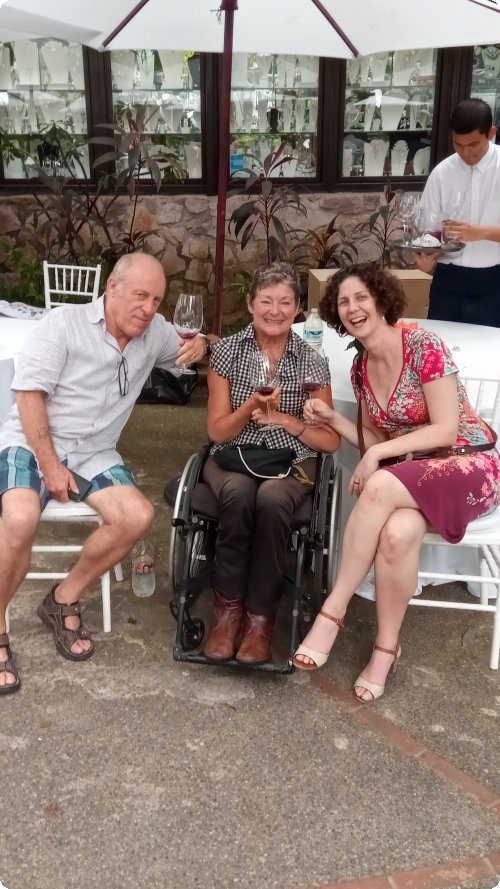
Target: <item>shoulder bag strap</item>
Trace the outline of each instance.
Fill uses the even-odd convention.
[[[360,351],[356,359],[355,374],[356,383],[359,391],[359,396],[357,418],[357,424],[358,444],[361,456],[362,458],[366,451],[363,434],[362,417],[362,404],[363,382],[361,369],[363,358],[363,352]]]

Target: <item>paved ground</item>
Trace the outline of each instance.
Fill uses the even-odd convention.
[[[204,438],[206,390],[200,387],[190,407],[137,407],[122,442],[122,452],[132,464],[144,490],[156,503],[157,592],[151,599],[139,600],[130,591],[130,563],[124,563],[126,581],[113,587],[113,634],[105,637],[101,631],[98,588],[88,595],[87,621],[96,630],[97,654],[86,664],[71,664],[57,655],[49,635],[34,614],[44,589],[37,581],[25,584],[12,609],[12,636],[24,683],[21,693],[1,701],[0,745],[3,755],[0,881],[8,889],[64,889],[71,886],[176,889],[331,889],[340,885],[349,889],[492,889],[500,881],[500,677],[488,669],[489,629],[485,616],[411,609],[403,630],[403,660],[384,697],[372,709],[358,705],[351,696],[350,687],[368,656],[373,636],[373,605],[357,598],[351,605],[346,630],[324,672],[283,677],[175,664],[170,657],[173,632],[166,589],[166,560],[171,510],[162,501],[163,482],[176,474]]]

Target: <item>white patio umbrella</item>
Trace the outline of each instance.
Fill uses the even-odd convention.
[[[220,10],[214,10],[215,0],[138,0],[91,0],[70,4],[63,0],[24,0],[0,0],[0,41],[36,35],[64,38],[87,44],[98,49],[195,49],[201,52],[224,52],[220,129],[215,276],[214,329],[220,333],[222,313],[223,260],[227,178],[229,162],[229,120],[232,51],[315,55],[328,57],[349,58],[385,50],[500,43],[500,0],[342,0],[219,0]]]

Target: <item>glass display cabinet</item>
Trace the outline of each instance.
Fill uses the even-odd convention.
[[[346,63],[345,114],[341,163],[342,177],[381,177],[388,174],[394,177],[424,176],[428,174],[430,161],[436,74],[437,49],[416,50],[383,52],[350,60]]]
[[[260,172],[264,159],[284,141],[288,142],[287,153],[291,159],[276,170],[276,175],[289,178],[308,178],[316,176],[318,113],[319,58],[310,56],[241,53],[235,53],[233,57],[230,114],[230,173],[246,168]]]
[[[84,178],[89,175],[89,159],[86,144],[87,120],[82,47],[78,44],[52,39],[33,39],[0,43],[0,120],[3,172],[5,179],[24,179],[36,175],[36,163],[49,173]]]
[[[475,46],[473,52],[473,61],[470,97],[483,99],[490,105],[493,117],[493,125],[500,127],[500,44],[483,46]],[[500,135],[497,132],[497,143]]]
[[[144,130],[155,150],[155,157],[168,180],[168,164],[161,162],[161,155],[166,151],[175,151],[186,169],[189,179],[201,179],[203,175],[200,57],[199,53],[161,50],[139,50],[135,51],[114,51],[110,52],[113,105],[113,112],[116,121],[124,123],[129,113],[134,117],[139,107],[145,107]],[[143,173],[145,179],[151,178],[145,169]]]

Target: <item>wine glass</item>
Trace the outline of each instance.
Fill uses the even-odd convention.
[[[273,391],[279,384],[279,377],[277,371],[277,364],[271,358],[267,352],[258,349],[251,355],[249,371],[251,384],[256,392],[262,395],[267,396],[271,395]],[[268,400],[267,407],[268,421],[266,425],[266,432],[279,427],[271,421],[271,410],[270,403]]]
[[[412,240],[412,230],[418,210],[419,202],[419,195],[411,192],[403,192],[398,197],[396,207],[396,214],[402,223],[403,233],[403,238],[402,242],[404,246],[411,246]]]
[[[442,220],[439,213],[421,205],[418,211],[416,224],[419,237],[423,237],[428,234],[437,241],[436,247],[438,250],[442,239]]]
[[[178,297],[173,318],[175,330],[182,339],[187,341],[196,337],[200,332],[203,322],[203,305],[202,296],[198,294],[191,294],[181,292]],[[179,371],[184,374],[194,374],[196,371],[190,368],[185,364],[179,365]]]
[[[459,190],[455,190],[450,193],[445,205],[445,213],[443,221],[443,241],[446,243],[454,243],[458,241],[458,237],[454,229],[452,224],[454,220],[460,220],[464,216],[463,208],[465,197],[464,191]]]
[[[297,378],[308,400],[313,393],[325,387],[329,381],[328,364],[323,352],[306,346],[301,351],[298,359],[297,368]],[[303,420],[309,425],[321,425],[321,422],[317,423],[309,420]]]

